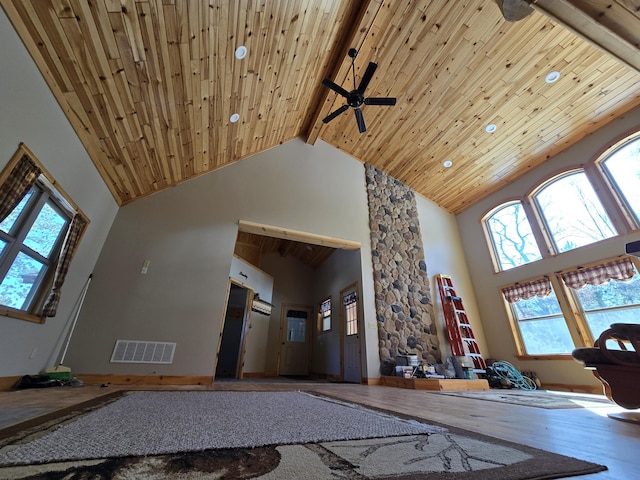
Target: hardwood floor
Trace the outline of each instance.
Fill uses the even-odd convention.
[[[99,396],[116,394],[121,391],[136,389],[149,390],[308,390],[350,401],[417,417],[429,421],[437,422],[557,453],[607,465],[608,471],[574,478],[585,480],[616,480],[638,478],[640,469],[640,425],[611,419],[605,414],[624,410],[615,406],[610,407],[563,409],[546,409],[498,403],[444,395],[438,393],[377,386],[315,382],[304,382],[281,379],[272,381],[220,381],[205,387],[177,386],[106,386],[61,387],[0,392],[0,437],[3,430],[25,421],[80,404]]]

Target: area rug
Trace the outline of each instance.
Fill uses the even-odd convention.
[[[401,418],[353,404],[298,392],[136,392],[33,439],[26,439],[4,447],[0,452],[0,462],[7,466],[0,468],[0,479],[38,480],[104,478],[125,480],[134,479],[245,479],[372,479],[525,480],[558,478],[602,471],[606,467],[450,428],[428,425],[413,419]]]
[[[441,394],[482,400],[541,408],[550,409],[592,408],[616,406],[604,396],[588,394],[577,394],[569,392],[559,392],[543,390],[496,389],[489,390],[469,391],[442,391],[436,393]]]

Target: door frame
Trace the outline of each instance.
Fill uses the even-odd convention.
[[[220,329],[217,348],[214,362],[213,377],[215,382],[216,373],[226,320],[227,311],[232,284],[241,287],[247,291],[243,316],[243,323],[239,345],[238,356],[235,379],[242,379],[244,374],[244,362],[246,351],[246,346],[249,330],[250,316],[254,292],[252,288],[244,283],[229,277],[226,296]]]
[[[344,345],[346,334],[346,322],[344,304],[344,295],[351,291],[355,291],[357,300],[357,327],[358,331],[357,335],[358,345],[358,366],[360,382],[362,382],[362,328],[363,312],[361,302],[362,297],[359,288],[359,282],[357,281],[340,290],[339,296],[340,310],[340,377],[341,381],[345,381],[345,368],[344,363],[345,354]]]

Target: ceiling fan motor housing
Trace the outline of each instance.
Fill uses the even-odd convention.
[[[347,104],[351,107],[357,108],[363,105],[365,99],[363,93],[362,93],[357,90],[352,90],[347,97]]]

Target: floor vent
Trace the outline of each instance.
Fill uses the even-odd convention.
[[[121,340],[117,340],[111,358],[111,363],[142,363],[165,364],[172,364],[176,343]]]

